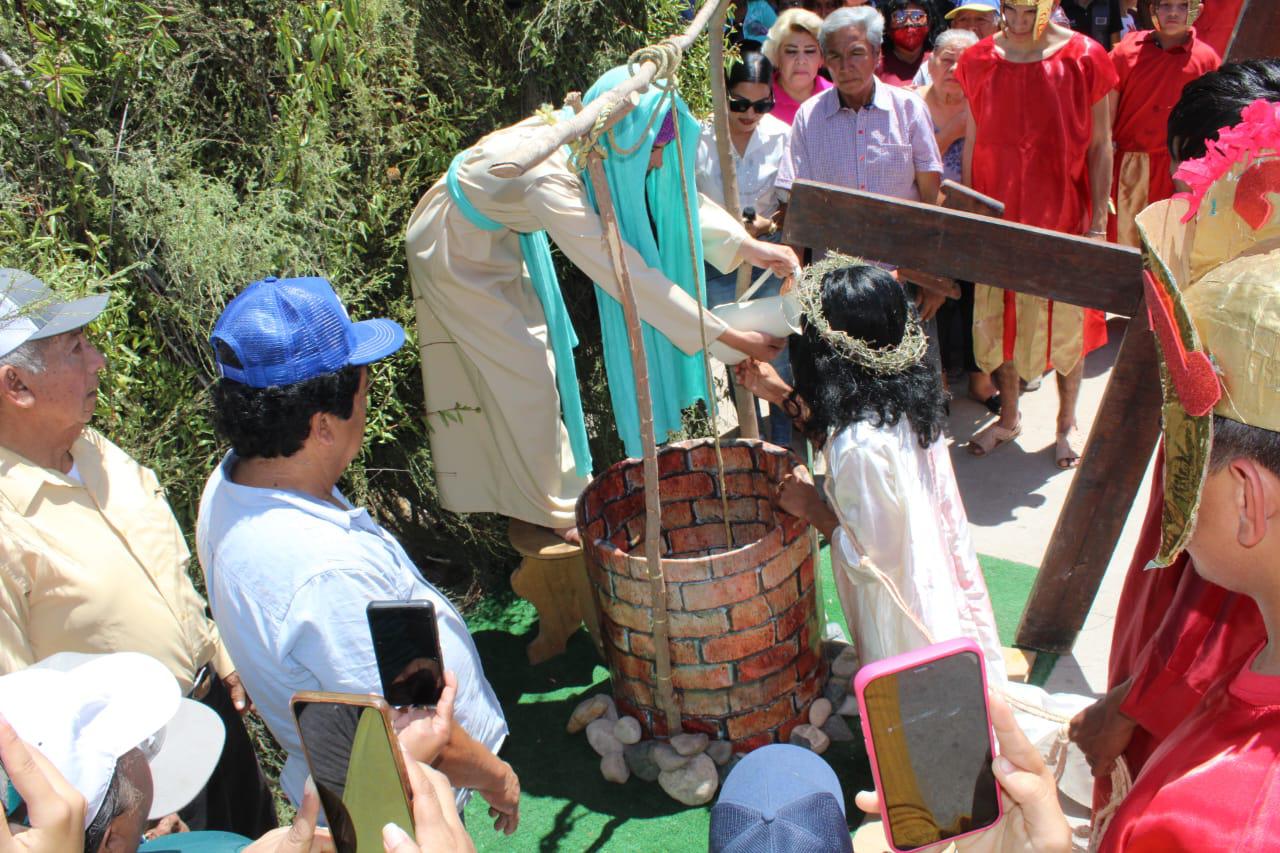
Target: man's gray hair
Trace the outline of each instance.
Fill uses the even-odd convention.
[[[46,367],[46,362],[43,352],[43,339],[28,340],[0,358],[0,366],[12,366],[34,374],[42,373]]]
[[[975,44],[979,41],[977,34],[969,30],[961,29],[948,29],[939,34],[935,39],[933,50],[935,54],[948,47],[953,47],[962,51]]]
[[[869,5],[856,7],[841,7],[826,17],[819,31],[818,40],[824,55],[827,49],[827,43],[831,35],[846,28],[853,27],[860,29],[864,32],[867,41],[879,51],[883,41],[885,23],[880,11]]]

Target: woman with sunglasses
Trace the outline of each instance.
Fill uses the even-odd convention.
[[[887,26],[887,36],[889,43],[882,52],[882,68],[878,74],[881,81],[887,84],[911,89],[913,79],[926,58],[926,52],[932,44],[934,15],[929,0],[889,0],[882,9]]]
[[[823,62],[818,41],[822,20],[818,15],[805,9],[788,9],[779,15],[761,49],[764,55],[776,70],[773,85],[775,102],[773,116],[789,126],[801,104],[811,97],[831,87],[832,83],[819,75]]]
[[[758,51],[743,49],[741,61],[734,64],[727,75],[729,148],[737,178],[738,206],[749,235],[774,243],[779,239],[778,225],[774,220],[780,206],[773,187],[790,128],[770,113],[775,107],[772,63]],[[709,119],[703,125],[697,152],[696,180],[699,192],[725,207],[721,161],[713,121]],[[710,306],[731,302],[735,298],[737,271],[726,274],[707,266],[707,299]],[[768,440],[786,447],[791,439],[791,422],[780,411],[771,413]],[[774,275],[756,293],[761,297],[777,295],[782,281]],[[785,348],[775,361],[789,375]],[[762,269],[752,269],[752,281],[761,273]]]

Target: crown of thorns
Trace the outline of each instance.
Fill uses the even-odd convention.
[[[797,279],[794,294],[800,309],[810,325],[838,352],[861,367],[878,374],[894,374],[903,372],[921,362],[927,351],[927,340],[920,324],[914,316],[908,315],[901,341],[893,345],[874,347],[866,341],[831,327],[823,312],[822,305],[823,281],[828,274],[847,267],[865,263],[860,259],[832,251],[821,261],[806,268]]]

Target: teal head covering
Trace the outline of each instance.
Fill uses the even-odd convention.
[[[639,103],[600,140],[608,153],[602,162],[623,240],[638,252],[648,266],[658,270],[696,300],[704,290],[702,246],[695,180],[695,159],[699,127],[683,100],[674,92],[664,92],[655,85],[641,95]],[[662,444],[669,433],[682,427],[682,409],[707,396],[701,354],[687,356],[651,325],[643,323],[643,338],[647,356],[656,440]],[[622,305],[597,284],[596,291],[603,337],[606,372],[618,430],[629,456],[638,457],[642,452],[634,381]],[[647,163],[667,111],[674,110],[675,124],[684,156],[684,179],[690,205],[693,245],[689,243],[690,225],[686,220],[681,187],[681,169],[675,139],[664,148],[663,166],[650,172]],[[615,68],[599,78],[583,98],[587,104],[626,79],[630,72],[626,67]],[[586,171],[581,176],[593,207],[599,208]]]

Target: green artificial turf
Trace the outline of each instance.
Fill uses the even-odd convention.
[[[658,785],[633,778],[622,786],[605,782],[599,772],[599,760],[582,735],[568,735],[564,728],[574,707],[587,696],[608,690],[608,672],[600,662],[585,630],[574,635],[564,655],[537,666],[528,665],[524,646],[536,635],[536,613],[530,603],[508,596],[491,598],[473,610],[468,619],[488,676],[505,710],[511,734],[501,755],[515,767],[522,784],[521,824],[515,836],[507,837],[494,833],[484,802],[476,796],[466,811],[467,826],[478,850],[561,851],[705,851],[710,809],[684,807],[667,797]],[[981,557],[1003,644],[1009,644],[1035,577],[1035,569],[1019,563]],[[847,813],[856,815],[851,799],[857,789],[870,787],[870,774],[860,736],[851,743],[834,744],[824,755],[835,768],[848,794]],[[845,624],[836,596],[828,555],[824,548],[819,575],[825,620]]]

